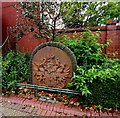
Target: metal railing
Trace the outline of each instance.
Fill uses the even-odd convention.
[[[2,82],[3,85],[9,85],[7,84],[18,87],[29,88],[34,89],[34,96],[37,97],[38,97],[38,90],[46,91],[55,92],[61,93],[72,94],[78,95],[81,93],[79,91],[67,89],[58,88],[50,87],[36,85],[28,84],[14,83],[6,82]],[[18,90],[18,88],[16,91],[17,94]]]

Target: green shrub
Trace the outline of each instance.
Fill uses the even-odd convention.
[[[68,87],[73,87],[73,89],[80,91],[81,95],[80,96],[81,101],[80,102],[84,104],[92,104],[101,105],[105,107],[111,107],[115,108],[116,107],[120,108],[120,101],[119,103],[120,95],[120,60],[118,59],[110,59],[108,58],[108,54],[103,54],[102,51],[104,48],[105,47],[109,45],[109,41],[105,44],[99,44],[97,38],[98,38],[100,33],[91,33],[91,31],[87,30],[80,35],[82,36],[78,36],[76,33],[71,37],[65,35],[56,39],[57,41],[61,42],[70,48],[74,53],[77,59],[78,64],[77,69],[72,78],[72,82],[68,84]]]
[[[60,37],[56,38],[56,41],[62,42],[65,45],[71,49],[74,53],[77,59],[78,65],[81,66],[85,65],[89,67],[91,67],[91,66],[96,64],[100,64],[105,61],[108,55],[107,54],[103,54],[102,51],[105,47],[109,45],[109,41],[108,40],[107,44],[102,44],[98,43],[97,37],[98,38],[100,36],[100,32],[95,32],[94,34],[89,30],[84,31],[86,32],[81,33],[80,37],[78,34],[74,33],[72,37],[70,37],[66,35],[64,35]]]
[[[10,83],[20,82],[27,81],[29,78],[29,72],[28,68],[29,58],[30,54],[25,54],[14,51],[10,51],[8,52],[7,53],[7,54],[3,56],[2,61],[2,79],[3,83],[6,82],[12,82]],[[5,85],[4,87],[4,83],[2,87],[3,91],[6,91],[10,93],[12,91],[16,89],[15,87],[11,86],[11,84]]]
[[[98,69],[98,72],[94,74],[96,77],[93,81],[91,85],[89,82],[88,87],[88,88],[92,94],[87,97],[84,102],[86,105],[86,103],[89,104],[94,104],[101,105],[105,107],[109,107],[116,108],[120,109],[120,99],[119,101],[120,97],[120,60],[118,59],[107,59],[109,60],[104,63],[103,63],[100,69]]]

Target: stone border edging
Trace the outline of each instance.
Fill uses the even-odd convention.
[[[120,114],[112,113],[104,113],[100,112],[102,113],[91,111],[81,111],[77,108],[73,107],[69,107],[64,105],[61,103],[50,103],[39,101],[32,96],[29,96],[29,99],[26,97],[18,95],[12,95],[8,97],[2,96],[4,97],[0,96],[0,101],[2,101],[4,106],[6,106],[6,107],[18,110],[25,112],[34,114],[42,116],[85,116],[90,117],[95,116],[99,117],[97,116],[104,116],[108,117],[108,116],[112,118],[114,117],[119,118],[119,116]]]

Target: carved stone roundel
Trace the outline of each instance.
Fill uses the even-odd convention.
[[[54,42],[47,42],[42,44],[37,47],[36,47],[31,56],[30,67],[31,72],[32,84],[43,86],[53,87],[60,88],[66,88],[67,84],[72,81],[71,80],[72,75],[76,68],[77,63],[74,54],[70,51],[71,50],[62,44]]]

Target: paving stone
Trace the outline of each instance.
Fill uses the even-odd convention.
[[[10,97],[8,101],[11,102],[12,102],[11,97]]]
[[[100,117],[100,112],[98,112],[98,113]]]
[[[19,97],[16,97],[16,100],[13,102],[18,104],[19,102]]]
[[[33,104],[34,107],[36,103],[36,102],[34,99]]]
[[[11,105],[12,104],[7,102],[6,107],[8,107],[8,109]]]
[[[67,116],[63,113],[61,113],[60,116],[62,117],[63,116]]]
[[[85,116],[87,114],[85,112],[75,111],[74,115],[81,116]]]
[[[20,95],[18,99],[18,104],[21,104],[22,97]]]
[[[1,100],[4,101],[5,101],[5,96],[2,96]]]
[[[50,104],[47,102],[45,104],[47,109],[47,106]]]
[[[1,99],[3,102],[5,98],[3,95]]]
[[[16,110],[20,108],[20,105],[19,104],[15,104],[13,107],[13,109],[17,109]]]
[[[25,98],[21,98],[20,104],[22,105],[25,100]]]
[[[19,110],[21,107],[20,103],[19,105],[18,103],[15,108],[17,110]]]
[[[84,114],[88,117],[92,117],[92,114],[95,112],[90,111],[86,111],[86,114]]]
[[[13,102],[11,103],[17,103],[17,98],[13,100],[15,101]]]
[[[118,116],[116,114],[112,113],[110,114],[109,115],[113,117]]]
[[[87,116],[91,116],[89,117],[93,116],[94,112],[95,111],[89,110],[91,111],[87,112]]]
[[[15,105],[13,102],[9,108],[12,108],[13,109]]]
[[[32,112],[32,114],[35,114],[38,110],[38,108],[34,108]]]
[[[60,112],[61,108],[60,110],[60,107],[57,107],[56,111],[59,112]]]
[[[45,115],[47,111],[48,110],[42,110],[41,114],[39,115],[44,116],[45,116]]]
[[[48,103],[44,102],[43,101],[42,108],[42,109],[46,109]]]
[[[51,116],[55,116],[56,114],[56,112],[52,111],[50,115]]]
[[[55,116],[61,116],[61,114],[57,113],[56,112]]]
[[[29,100],[26,102],[30,105],[28,106],[32,106],[32,102],[33,101]]]
[[[27,99],[26,101],[25,99],[25,104],[29,106],[31,106],[31,101]]]
[[[14,102],[14,95],[11,94],[9,97],[9,101],[12,102]]]
[[[120,118],[120,114],[115,114],[119,117],[117,118]]]
[[[25,99],[23,103],[24,105],[33,106],[29,103],[31,103],[31,101],[27,99],[26,100]]]
[[[37,108],[41,108],[42,101],[39,101],[37,106],[39,107]]]
[[[21,105],[20,109],[18,109],[22,112],[25,110],[26,106]]]
[[[62,108],[58,110],[60,111],[59,112],[63,113],[64,109]]]
[[[60,105],[60,109],[59,112],[63,112],[64,110],[65,105],[64,107],[64,105]]]
[[[12,103],[14,103],[16,99],[15,95],[11,95],[10,98]]]
[[[45,115],[46,116],[50,116],[52,111],[47,111]]]
[[[2,106],[6,106],[7,104],[7,102],[2,102]]]
[[[28,110],[28,113],[31,113],[32,112],[34,108],[33,107],[29,107],[31,108]]]
[[[68,113],[68,109],[64,109],[63,113],[67,114]]]
[[[71,114],[66,114],[66,117],[68,118],[72,117]]]
[[[38,102],[37,100],[34,104],[35,107],[39,107],[37,106],[38,104]]]
[[[62,116],[71,117],[71,115],[82,116],[88,115],[86,116],[89,117],[93,116],[92,118],[101,116],[100,117],[104,116],[109,117],[113,118],[111,117],[117,118],[117,117],[119,118],[120,114],[119,117],[117,114],[113,113],[114,114],[108,113],[110,114],[106,113],[98,113],[91,111],[93,112],[89,111],[83,112],[78,110],[78,109],[65,106],[62,104],[56,103],[58,104],[54,103],[56,104],[51,103],[47,103],[40,101],[36,101],[38,100],[31,98],[33,99],[29,100],[27,98],[19,96],[12,95],[9,97],[3,97],[3,99],[1,98],[3,102],[1,104],[6,107],[14,109],[19,110],[26,112],[33,113],[31,114],[36,114],[44,116],[55,116],[57,117]],[[24,105],[35,106],[36,108],[26,106],[22,106]],[[47,110],[45,110],[39,109],[37,108],[43,108]],[[60,114],[55,112],[55,111],[59,112],[63,112]],[[6,102],[4,101],[10,101],[13,103]],[[12,104],[14,103],[20,103],[18,104]],[[22,105],[19,105],[20,104]],[[65,113],[67,114],[64,114]]]
[[[23,105],[28,105],[27,102],[27,100],[25,99],[22,104]]]
[[[99,116],[99,113],[95,112],[94,111],[93,116]]]
[[[84,111],[80,111],[78,108],[72,107],[71,106],[72,111],[70,112],[74,113],[73,116],[74,114],[75,116],[75,112],[82,112]]]
[[[55,111],[56,113],[57,109],[56,104],[53,109],[53,111]]]
[[[52,111],[54,111],[54,106],[55,108],[54,103],[51,103],[50,107],[49,105],[49,110]]]
[[[51,106],[49,108],[50,111],[53,111],[53,108],[55,107]]]
[[[42,105],[41,103],[39,107],[42,109],[44,108],[45,110],[46,107],[44,102],[42,102]]]
[[[39,103],[40,105],[39,101],[36,101],[35,103],[35,107],[39,108]]]
[[[50,107],[51,103],[48,103],[46,106],[46,110],[50,110]]]
[[[57,112],[63,112],[62,105],[61,103],[58,103],[56,107],[57,107]]]
[[[63,112],[69,114],[71,114],[71,109],[73,108],[66,106],[65,105],[64,110]]]
[[[30,100],[32,101],[29,102],[30,106],[34,106],[34,101]]]
[[[35,113],[38,115],[40,115],[42,111],[42,109],[37,109],[39,110]]]
[[[4,101],[8,101],[9,100],[8,97],[4,96],[5,97],[2,97],[3,102]]]
[[[71,114],[74,115],[75,115],[75,108],[73,106],[71,109]]]
[[[29,112],[27,111],[31,108],[28,106],[27,106],[26,107],[24,110],[24,112]]]
[[[21,96],[20,97],[20,102],[21,104],[23,100],[24,100],[26,99]]]

